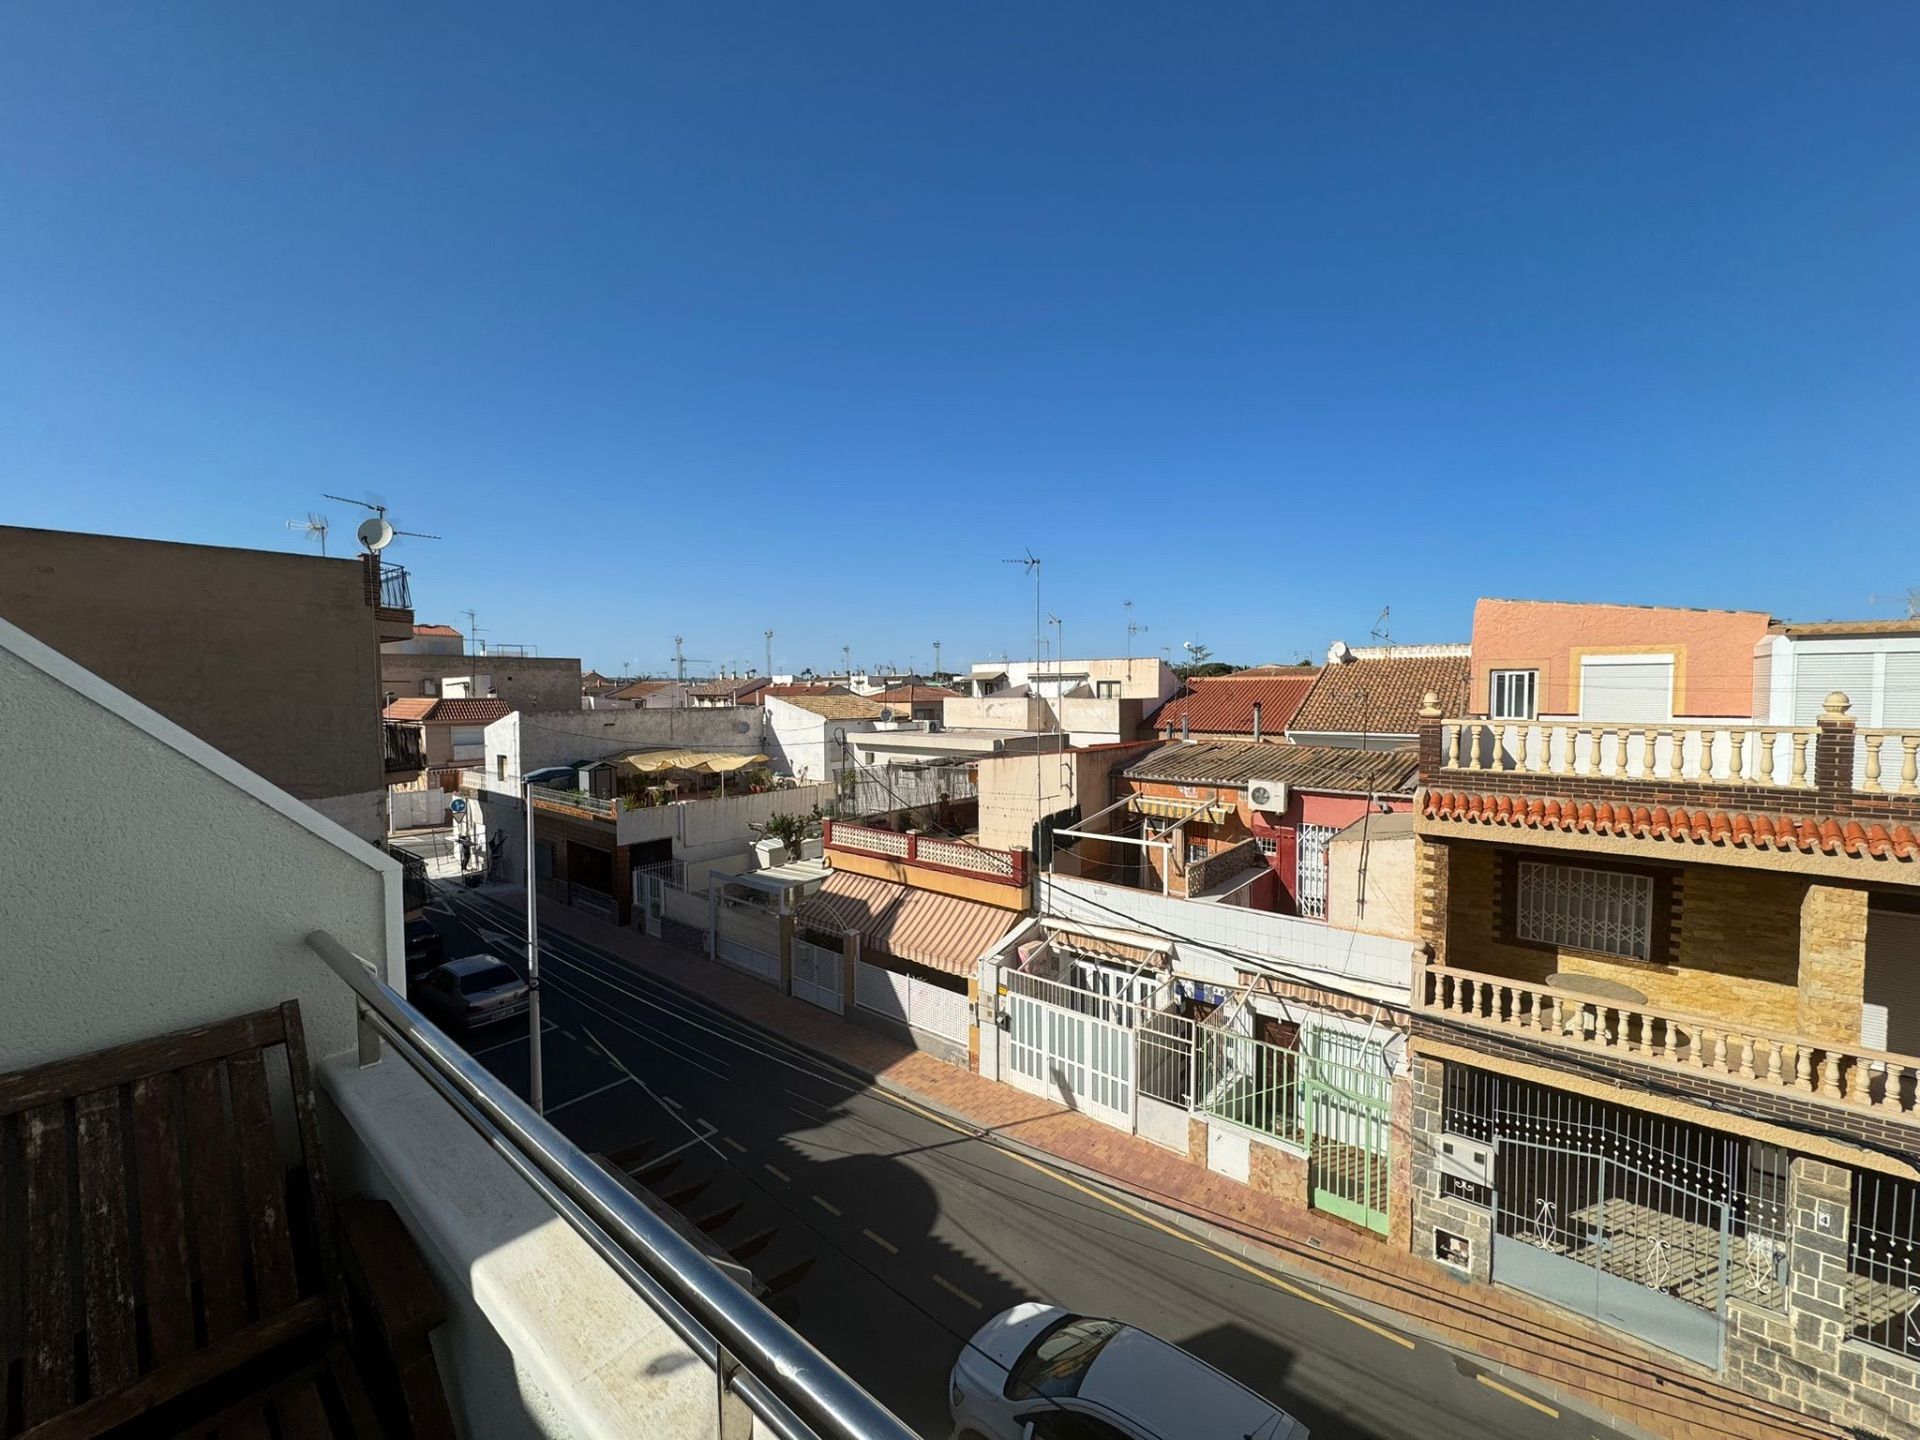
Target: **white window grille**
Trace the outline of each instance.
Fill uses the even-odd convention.
[[[1295,899],[1300,915],[1310,918],[1325,919],[1328,885],[1328,846],[1335,833],[1334,827],[1303,823],[1299,828],[1296,861]]]
[[[1535,718],[1537,713],[1537,670],[1495,670],[1490,673],[1490,716],[1495,719],[1530,720]]]
[[[1255,836],[1255,842],[1261,854],[1270,857],[1277,855],[1277,838],[1269,836]]]
[[[1518,939],[1646,960],[1651,952],[1654,881],[1648,876],[1523,860],[1519,865],[1516,928]]]
[[[1208,856],[1208,846],[1203,842],[1189,841],[1186,850],[1186,863],[1192,865],[1205,861]]]

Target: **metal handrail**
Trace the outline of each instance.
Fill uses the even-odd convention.
[[[315,930],[305,942],[355,993],[360,1005],[363,1065],[377,1059],[377,1034],[392,1042],[396,1051],[440,1093],[715,1373],[722,1410],[715,1433],[727,1438],[739,1432],[725,1422],[724,1401],[732,1395],[784,1440],[914,1440],[913,1432],[801,1336],[719,1271],[712,1262],[380,979],[371,965],[326,932]]]

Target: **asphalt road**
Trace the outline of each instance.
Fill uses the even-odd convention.
[[[546,1114],[582,1147],[607,1156],[691,1216],[706,1217],[721,1244],[741,1244],[757,1277],[775,1283],[774,1304],[807,1337],[925,1437],[947,1436],[946,1383],[955,1354],[980,1323],[1004,1307],[1031,1298],[1132,1322],[1188,1349],[1300,1417],[1318,1439],[1587,1436],[1610,1433],[1590,1418],[1543,1402],[1447,1350],[1375,1322],[1331,1292],[1294,1285],[1163,1226],[1117,1197],[948,1126],[769,1034],[591,947],[549,930],[542,940]],[[488,948],[518,968],[522,959],[517,910],[477,892],[446,886],[430,914],[453,957]],[[526,1035],[478,1033],[469,1047],[490,1069],[526,1094],[529,1061]]]

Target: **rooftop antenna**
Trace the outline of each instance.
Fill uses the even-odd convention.
[[[356,535],[369,553],[376,554],[385,549],[396,537],[405,536],[416,538],[441,539],[439,535],[397,529],[386,520],[388,506],[381,502],[324,494],[324,498],[347,504],[357,505],[374,513],[357,528]]]
[[[1042,559],[1033,554],[1030,547],[1024,547],[1023,557],[1002,560],[1002,563],[1024,566],[1027,573],[1034,582],[1034,658],[1037,665],[1042,646],[1043,627],[1041,618],[1040,587]]]
[[[1390,611],[1390,606],[1384,606],[1370,632],[1371,637],[1377,640],[1384,646],[1390,648],[1392,643],[1388,626]]]
[[[771,627],[764,631],[765,651],[765,676],[771,681],[773,674],[772,644],[775,632]]]
[[[673,637],[674,643],[674,656],[677,683],[684,686],[686,678],[686,661],[683,651],[683,637],[677,634]]]
[[[477,637],[481,629],[476,625],[477,617],[475,609],[469,608],[460,612],[466,616],[469,622],[470,642],[469,654],[477,656],[481,654],[478,648]]]
[[[941,652],[942,644],[938,639],[932,642],[933,654],[933,673],[930,678],[936,683],[940,683],[941,671]]]
[[[852,678],[851,655],[851,648],[849,644],[843,646],[843,670],[849,682]]]
[[[1126,647],[1127,675],[1130,683],[1133,677],[1131,649],[1134,637],[1140,633],[1147,633],[1149,626],[1137,623],[1133,618],[1133,600],[1127,599],[1123,603],[1127,618],[1126,623]]]
[[[327,517],[316,512],[309,512],[304,520],[293,519],[285,522],[286,529],[302,532],[307,540],[317,540],[322,556],[326,555],[326,538],[330,527]]]

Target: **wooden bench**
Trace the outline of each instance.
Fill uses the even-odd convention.
[[[0,1077],[0,1436],[48,1440],[108,1434],[267,1437],[454,1435],[427,1336],[445,1317],[439,1295],[391,1206],[361,1198],[330,1204],[298,1006],[288,1005]]]

